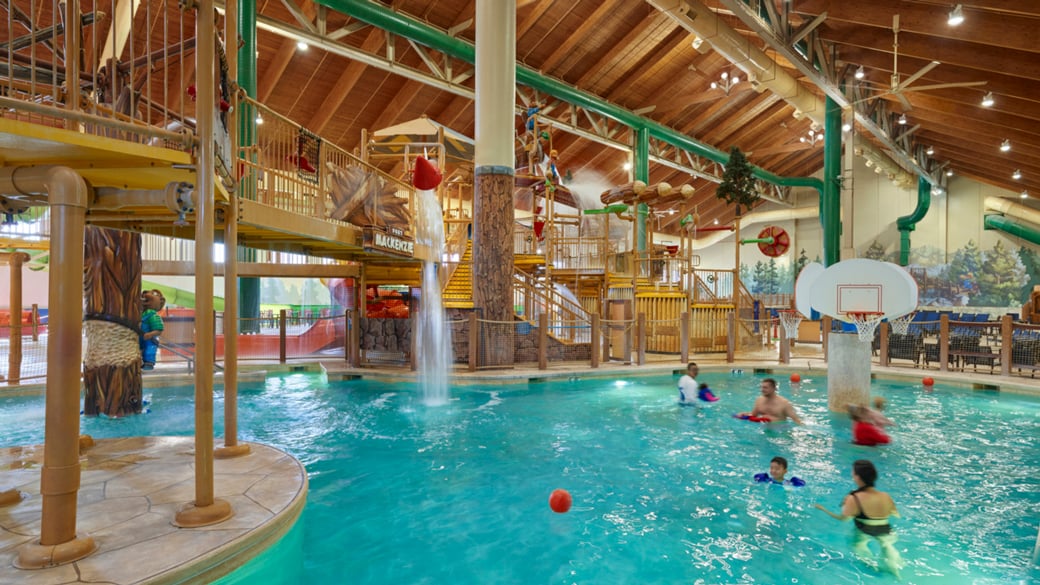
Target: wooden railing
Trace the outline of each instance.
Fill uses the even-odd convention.
[[[415,194],[412,187],[355,156],[309,132],[301,126],[265,106],[247,98],[242,98],[243,111],[250,112],[254,125],[255,138],[250,146],[242,147],[239,164],[243,167],[240,192],[241,197],[255,200],[278,209],[342,224],[347,222],[329,217],[336,204],[330,193],[335,179],[330,165],[343,169],[349,168],[366,173],[379,184],[376,193],[385,189],[408,201],[406,207],[413,215],[406,231],[409,235],[414,233]],[[371,196],[364,206],[378,206],[378,198]]]
[[[514,270],[514,306],[526,321],[536,324],[540,314],[547,314],[549,330],[553,337],[564,343],[586,343],[590,342],[591,316],[577,302],[565,296],[545,281],[537,278],[519,269]]]
[[[695,269],[694,274],[694,284],[692,298],[693,304],[734,304],[733,292],[734,270],[721,270]]]
[[[463,260],[469,240],[468,224],[456,224],[446,239],[444,257],[439,268],[438,277],[442,288],[446,286],[454,273]]]
[[[607,241],[600,237],[594,238],[564,237],[552,237],[549,242],[552,266],[555,270],[575,270],[604,271],[611,249]]]

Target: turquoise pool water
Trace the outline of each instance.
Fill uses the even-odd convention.
[[[507,386],[454,388],[449,406],[427,409],[410,385],[367,381],[328,383],[318,374],[293,374],[240,388],[240,425],[244,438],[274,444],[296,455],[310,470],[310,493],[304,516],[302,582],[367,584],[880,583],[897,581],[850,556],[847,542],[852,524],[836,522],[812,507],[819,501],[834,511],[853,484],[849,474],[853,459],[869,458],[880,468],[879,488],[891,492],[904,517],[894,523],[905,560],[901,583],[978,585],[1036,582],[1040,571],[1029,562],[1040,521],[1040,399],[939,386],[927,393],[920,385],[875,381],[874,393],[889,399],[888,415],[898,422],[891,447],[874,448],[851,445],[849,420],[826,410],[826,379],[802,373],[807,379],[796,390],[783,380],[780,392],[792,400],[808,424],[803,427],[761,425],[732,419],[730,413],[750,407],[762,376],[702,375],[722,400],[704,410],[676,406],[675,377],[577,380]],[[99,437],[141,434],[191,434],[192,390],[176,388],[151,391],[151,414],[119,420],[83,419],[83,430]],[[0,398],[0,436],[4,445],[42,441],[42,398]],[[783,455],[808,486],[792,490],[752,483],[751,475],[766,470],[772,455]],[[570,513],[553,514],[546,501],[554,488],[568,489],[575,500]],[[221,583],[271,583],[245,567]],[[282,564],[300,562],[289,554]]]

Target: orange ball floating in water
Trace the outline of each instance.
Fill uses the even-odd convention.
[[[924,386],[933,386],[934,384],[934,379],[930,377],[927,377],[923,378],[922,382]]]
[[[561,489],[556,489],[551,494],[549,500],[549,504],[552,510],[557,513],[564,513],[568,511],[572,504],[572,498],[568,491]]]
[[[797,373],[795,373],[790,376],[790,382],[793,383],[798,383],[802,380],[801,379],[800,375]]]

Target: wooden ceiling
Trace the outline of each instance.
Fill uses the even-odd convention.
[[[827,0],[680,0],[702,3],[819,95],[824,94],[754,32],[742,10],[783,15],[788,31],[800,32],[828,57],[830,80],[858,98],[879,95],[890,87],[893,70],[893,17],[899,14],[898,77],[900,83],[937,60],[899,96],[889,94],[863,101],[856,107],[886,121],[887,132],[937,178],[946,171],[1015,192],[1027,191],[1040,199],[1040,57],[1040,3],[1036,0],[985,0],[960,2],[966,20],[956,27],[946,23],[952,4],[929,0],[873,0],[866,2]],[[722,152],[738,145],[755,165],[782,177],[810,176],[823,168],[822,143],[805,142],[812,123],[771,91],[756,92],[741,71],[704,43],[697,51],[692,45],[695,37],[670,16],[641,0],[516,0],[517,60],[534,70],[669,127]],[[409,42],[309,0],[262,0],[258,5],[258,100],[326,139],[346,149],[359,148],[363,129],[376,130],[424,115],[468,136],[474,135],[473,65]],[[605,185],[627,182],[626,153],[602,142],[632,143],[629,130],[608,119],[578,115],[573,122],[578,134],[557,125],[551,135],[561,169],[584,179],[594,172]],[[697,192],[678,212],[697,211],[704,222],[732,220],[733,210],[714,198],[715,183],[689,174],[692,158],[662,147],[650,169],[650,181],[692,185]],[[380,0],[379,4],[473,43],[476,0]],[[529,88],[518,87],[518,103],[548,103],[549,115],[566,121],[565,107]],[[710,88],[724,73],[742,80],[728,91]],[[966,82],[986,82],[979,86],[910,91],[916,87]],[[676,230],[676,216],[659,215],[655,229]],[[298,37],[319,38],[321,47],[298,48]],[[858,124],[856,131],[883,151],[885,146]],[[987,108],[980,104],[985,93],[992,92],[994,104]],[[862,65],[866,79],[857,82],[852,74]],[[900,126],[892,121],[905,112],[909,124]],[[998,150],[1004,139],[1012,144],[1009,153]]]

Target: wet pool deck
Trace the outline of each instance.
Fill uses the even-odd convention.
[[[20,585],[82,583],[128,584],[209,583],[234,569],[280,539],[293,526],[302,511],[306,498],[307,478],[304,466],[286,452],[254,443],[248,456],[214,461],[214,495],[230,503],[235,514],[225,522],[201,528],[178,528],[172,524],[177,509],[194,498],[194,441],[192,437],[137,437],[101,440],[81,453],[81,485],[78,496],[77,529],[93,537],[99,550],[74,563],[44,569],[24,570],[12,566],[19,546],[39,539],[41,516],[40,477],[43,455],[43,446],[0,448],[0,490],[15,488],[24,493],[21,502],[0,508],[0,584]]]

